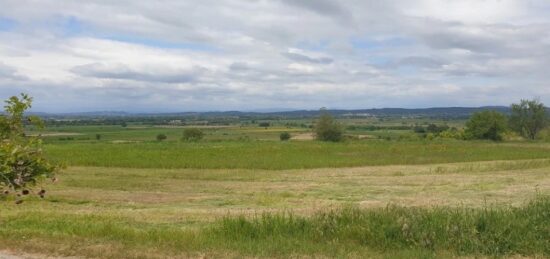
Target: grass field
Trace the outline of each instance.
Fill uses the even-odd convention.
[[[46,137],[45,150],[52,159],[65,162],[69,167],[58,174],[59,182],[44,186],[48,191],[45,201],[29,196],[21,206],[9,200],[0,203],[0,248],[42,254],[110,258],[241,257],[287,257],[420,258],[505,256],[548,257],[550,253],[550,148],[546,143],[524,142],[503,143],[444,140],[422,141],[350,140],[343,143],[323,143],[315,141],[275,141],[283,128],[207,128],[207,140],[194,143],[181,142],[175,137],[181,134],[182,128],[162,128],[128,129],[112,126],[66,127],[52,132],[56,134]],[[163,142],[153,141],[155,133],[171,131],[172,139]],[[60,140],[58,133],[72,133],[72,140]],[[93,139],[94,134],[102,134],[100,141]]]
[[[343,143],[327,143],[312,141],[293,141],[289,142],[269,141],[230,141],[187,143],[174,141],[170,142],[157,142],[123,143],[117,144],[100,142],[96,143],[77,143],[49,144],[44,147],[52,158],[72,166],[96,166],[142,168],[193,168],[228,169],[237,168],[260,169],[280,169],[363,166],[372,165],[420,164],[498,160],[532,159],[550,158],[550,146],[542,144],[519,143],[513,144],[497,144],[490,142],[442,141],[398,141],[366,140]]]
[[[410,213],[440,214],[446,212],[471,213],[470,208],[481,210],[488,207],[506,211],[505,217],[509,216],[508,206],[520,207],[536,196],[537,191],[542,195],[550,191],[550,160],[535,160],[507,161],[405,166],[381,166],[352,168],[295,170],[203,169],[137,169],[94,167],[71,167],[60,175],[60,183],[48,187],[48,197],[45,201],[29,199],[21,207],[11,203],[1,203],[0,247],[21,249],[33,252],[93,256],[99,253],[110,258],[137,257],[151,258],[176,256],[256,256],[285,257],[292,255],[401,257],[416,256],[436,257],[460,254],[479,255],[496,255],[500,254],[472,248],[464,251],[448,245],[438,245],[432,249],[420,246],[404,246],[389,253],[387,247],[347,240],[331,241],[335,236],[320,242],[307,234],[310,229],[299,230],[295,237],[288,233],[279,234],[286,238],[275,237],[276,244],[268,234],[256,240],[245,235],[243,240],[236,240],[218,231],[234,231],[238,214],[247,218],[267,212],[275,214],[289,212],[307,223],[328,210],[349,206],[368,210],[364,213],[389,213],[384,208],[389,204],[410,208],[426,208],[420,212],[414,209]],[[502,251],[503,254],[548,255],[539,241],[537,249],[517,248]],[[402,213],[409,213],[407,209],[396,209]],[[550,223],[544,220],[543,227]],[[441,209],[431,211],[434,206]],[[520,231],[535,230],[528,228]]]

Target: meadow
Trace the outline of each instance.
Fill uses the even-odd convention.
[[[73,126],[50,128],[44,139],[44,148],[51,159],[64,162],[68,167],[58,174],[58,183],[45,185],[47,198],[29,197],[19,206],[9,200],[0,203],[0,249],[11,249],[44,255],[79,256],[94,258],[255,257],[287,258],[292,257],[400,258],[485,257],[501,256],[550,257],[550,146],[540,142],[513,141],[500,143],[480,141],[400,139],[399,135],[412,134],[405,131],[391,132],[393,138],[351,138],[341,143],[325,143],[308,140],[278,141],[279,132],[288,131],[294,135],[310,133],[308,128],[279,126],[264,128],[250,126],[204,127],[205,140],[189,143],[179,141],[183,127],[125,126]],[[389,131],[351,133],[385,136]],[[168,136],[167,141],[156,141],[155,136],[162,133]]]

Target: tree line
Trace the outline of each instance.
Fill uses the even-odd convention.
[[[536,99],[531,100],[521,100],[519,103],[511,105],[511,115],[507,116],[502,113],[495,111],[484,111],[473,114],[467,123],[464,131],[466,139],[485,139],[499,141],[503,139],[504,134],[510,131],[514,132],[527,139],[531,140],[535,140],[541,131],[547,127],[549,121],[546,109],[543,103]]]
[[[412,128],[415,133],[426,135],[431,134],[443,137],[465,139],[484,139],[498,141],[503,140],[505,133],[513,132],[529,140],[534,140],[539,136],[540,132],[548,126],[549,120],[546,107],[537,99],[531,100],[521,100],[519,103],[511,105],[511,114],[508,116],[501,112],[494,110],[489,110],[477,112],[472,115],[466,123],[463,131],[444,125],[439,126],[435,124],[431,124],[426,127],[417,126]],[[314,126],[314,132],[317,140],[338,142],[342,140],[344,135],[344,128],[323,108],[317,121]],[[404,128],[410,128],[406,126],[401,126]]]

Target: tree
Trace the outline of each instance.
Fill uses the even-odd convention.
[[[282,141],[286,141],[290,139],[291,137],[290,133],[288,132],[282,132],[280,135],[280,140]]]
[[[24,114],[27,109],[31,108],[32,104],[32,98],[25,94],[21,94],[21,97],[13,96],[6,101],[5,114],[0,116],[0,187],[5,195],[12,193],[16,196],[16,204],[22,203],[21,197],[30,194],[33,187],[47,179],[55,180],[54,173],[62,167],[50,162],[44,157],[41,147],[41,140],[37,137],[27,137],[24,132],[26,124],[42,129],[44,125],[41,119],[35,116],[26,117]],[[45,190],[41,188],[36,194],[43,198],[45,194]]]
[[[162,141],[167,139],[167,136],[164,134],[159,134],[156,136],[156,140],[158,141]]]
[[[507,120],[506,116],[501,113],[494,111],[483,111],[475,113],[471,116],[470,120],[466,122],[466,126],[465,133],[466,137],[470,139],[487,139],[491,140],[498,141],[502,140],[502,134],[506,131],[507,127]]]
[[[316,139],[323,141],[330,141],[337,142],[342,140],[342,136],[343,132],[341,125],[335,121],[333,117],[332,117],[324,108],[320,110],[321,113],[319,118],[314,127]]]
[[[547,118],[546,109],[543,103],[536,99],[532,100],[524,100],[522,99],[519,104],[512,104],[512,113],[510,119],[510,125],[513,130],[517,132],[521,135],[529,139],[535,139],[537,135],[547,124]]]
[[[182,140],[185,141],[198,141],[202,139],[204,135],[204,134],[202,130],[197,128],[188,128],[184,130]]]

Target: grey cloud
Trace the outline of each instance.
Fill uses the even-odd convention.
[[[28,80],[28,77],[20,74],[17,70],[16,68],[6,65],[0,62],[0,79],[8,79],[12,80],[23,81]]]
[[[111,66],[106,66],[100,63],[94,63],[75,67],[71,69],[71,72],[82,76],[106,79],[119,79],[149,82],[172,83],[187,83],[195,81],[203,69],[201,68],[195,68],[188,71],[166,72],[152,72],[135,70],[123,65]]]
[[[318,64],[329,64],[333,62],[333,58],[323,57],[316,58],[314,57],[310,57],[306,55],[298,54],[299,53],[284,52],[286,53],[282,53],[282,55],[291,60],[299,62],[304,62]]]
[[[322,15],[332,16],[337,18],[347,20],[351,19],[352,14],[345,7],[340,5],[338,1],[324,0],[282,0],[284,3],[306,9]]]
[[[444,65],[449,63],[448,62],[438,58],[419,56],[407,56],[396,61],[390,62],[387,64],[378,67],[385,68],[393,68],[406,67],[421,68],[434,69],[439,68]]]
[[[230,70],[237,71],[245,71],[250,69],[249,65],[247,63],[243,62],[233,62],[229,67]]]
[[[428,57],[410,56],[412,57],[408,57],[401,59],[398,63],[398,65],[403,66],[411,66],[418,67],[435,68],[440,67],[445,64],[447,63],[447,62],[437,59]]]

